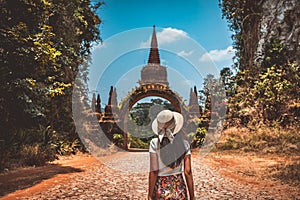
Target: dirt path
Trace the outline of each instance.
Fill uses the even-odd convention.
[[[124,152],[102,158],[101,162],[93,157],[85,156],[76,156],[68,159],[60,160],[53,165],[37,168],[31,168],[23,169],[0,175],[0,193],[2,197],[0,200],[15,199],[145,199],[147,193],[148,173],[148,153],[144,152]],[[197,199],[298,199],[300,196],[300,192],[299,188],[289,186],[269,177],[265,170],[279,162],[279,158],[257,156],[253,154],[242,155],[236,154],[212,153],[203,159],[196,153],[192,154],[194,179]]]
[[[63,160],[58,160],[48,165],[41,167],[32,167],[24,168],[9,172],[8,173],[0,174],[0,200],[7,200],[20,198],[26,196],[30,196],[36,193],[44,191],[58,184],[63,184],[68,183],[70,179],[74,178],[77,175],[86,171],[90,169],[94,165],[99,163],[99,161],[93,157],[86,155],[79,155],[75,156],[67,157],[60,158]]]

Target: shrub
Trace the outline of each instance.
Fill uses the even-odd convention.
[[[2,171],[6,168],[9,168],[10,166],[9,159],[10,155],[11,154],[7,151],[4,150],[0,152],[0,171]]]
[[[116,146],[121,147],[123,146],[123,143],[124,139],[122,134],[116,133],[114,134],[113,135],[113,142]]]
[[[245,128],[238,128],[230,128],[224,131],[223,132],[220,140],[217,145],[217,149],[223,150],[240,149],[246,151],[259,151],[269,153],[297,153],[300,148],[300,133],[296,130],[287,130],[272,128],[259,128],[250,130]]]
[[[131,143],[130,147],[132,148],[136,148],[145,149],[149,148],[149,142],[145,142],[143,141],[138,137],[131,136]]]
[[[191,146],[193,147],[191,148],[197,148],[201,147],[205,140],[206,135],[207,131],[207,129],[206,128],[202,128],[198,127],[196,130],[196,133],[192,132],[188,134],[189,141],[190,140],[192,140]]]
[[[68,155],[75,154],[82,146],[81,142],[77,139],[76,139],[72,141],[67,140],[57,139],[57,140],[52,142],[51,144],[51,148],[54,149],[57,154],[62,155]]]
[[[20,155],[21,159],[21,164],[28,166],[40,166],[45,165],[47,161],[52,161],[56,159],[56,157],[54,153],[49,148],[43,147],[42,147],[38,144],[35,144],[31,145],[25,145],[21,147]]]

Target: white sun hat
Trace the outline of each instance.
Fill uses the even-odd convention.
[[[180,113],[168,110],[164,110],[160,112],[154,120],[152,124],[152,129],[155,134],[159,136],[159,140],[161,141],[164,135],[165,134],[160,134],[161,130],[158,126],[159,124],[163,124],[170,123],[174,120],[174,124],[173,128],[175,126],[174,130],[172,131],[172,135],[174,135],[180,131],[182,129],[184,120],[182,114],[180,114]],[[173,123],[172,124],[173,126]]]

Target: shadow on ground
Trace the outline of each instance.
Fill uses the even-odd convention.
[[[66,174],[70,173],[83,172],[83,170],[81,169],[68,166],[63,166],[55,164],[50,164],[42,167],[21,169],[3,174],[0,174],[0,198],[10,193],[15,192],[15,191],[24,189],[29,188],[37,184],[38,184],[44,180],[51,178],[59,174]]]
[[[150,149],[145,149],[133,148],[129,148],[128,151],[131,152],[148,152],[149,150]]]
[[[292,186],[299,186],[300,184],[300,156],[298,159],[288,164],[282,165],[276,165],[271,168],[272,171],[274,172],[273,175],[274,178],[278,179],[284,183],[286,183]],[[299,190],[300,192],[300,187]]]

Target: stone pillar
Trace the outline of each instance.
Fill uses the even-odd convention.
[[[93,95],[91,104],[91,108],[94,113],[96,109],[95,110],[96,106],[96,95],[94,92]]]
[[[194,86],[194,91],[191,87],[190,91],[189,108],[189,113],[191,116],[192,117],[200,117],[201,113],[201,108],[198,103],[198,95],[196,86]]]

